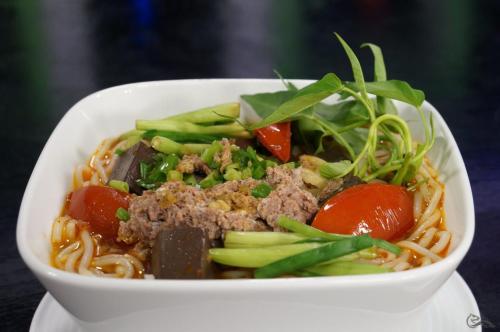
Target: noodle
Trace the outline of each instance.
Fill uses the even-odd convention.
[[[142,276],[144,272],[144,267],[141,261],[137,258],[121,251],[116,248],[110,247],[106,250],[98,244],[101,239],[99,235],[93,236],[85,229],[78,230],[78,221],[67,216],[57,218],[53,226],[52,238],[53,248],[53,265],[68,272],[77,272],[82,275],[124,278],[131,278],[135,276]],[[107,250],[108,254],[104,254]]]
[[[80,274],[89,274],[90,272],[88,268],[92,259],[93,254],[94,250],[94,245],[93,241],[88,232],[89,231],[83,230],[80,235],[83,242],[84,252],[82,258],[81,258],[78,270]]]
[[[426,209],[422,215],[419,222],[423,220],[425,220],[435,211],[438,204],[441,198],[442,193],[442,189],[441,189],[438,184],[435,188],[435,191]]]
[[[80,247],[80,242],[78,241],[72,243],[60,251],[59,252],[55,258],[55,261],[59,267],[62,267],[64,263],[67,259],[67,257],[70,253],[75,251],[76,250]]]
[[[415,243],[410,241],[405,240],[399,242],[398,245],[404,248],[410,249],[415,252],[423,256],[427,256],[428,257],[434,262],[441,260],[441,257],[432,252],[425,248]]]
[[[451,233],[448,231],[441,231],[437,233],[439,240],[431,247],[430,251],[434,253],[439,253],[443,251],[448,245],[450,241],[451,237]]]
[[[422,196],[421,192],[417,190],[414,195],[414,205],[413,210],[414,218],[418,220],[420,218],[422,209]]]
[[[147,278],[143,262],[147,260],[147,255],[138,247],[131,248],[127,247],[123,248],[111,242],[107,242],[98,234],[92,234],[85,228],[86,224],[66,216],[59,216],[54,222],[52,227],[51,240],[53,247],[52,261],[54,266],[63,270],[89,276],[121,278]],[[372,259],[358,259],[358,261],[377,265],[398,271],[402,271],[421,266],[425,266],[441,260],[451,241],[451,233],[439,225],[444,218],[442,209],[443,193],[443,187],[438,179],[438,175],[428,160],[425,159],[415,176],[416,186],[413,204],[413,213],[416,223],[409,236],[396,244],[402,249],[400,254],[396,255],[383,249],[376,249],[377,256]],[[78,165],[74,170],[73,181],[74,189],[89,185],[101,185],[107,183],[118,158],[116,150],[123,147],[126,142],[115,139],[104,139],[86,164]],[[225,278],[242,278],[251,277],[251,271],[245,270],[231,270],[222,272],[221,276]],[[383,163],[390,158],[390,153],[385,150],[376,151],[377,162]],[[377,178],[369,182],[385,182]]]
[[[54,223],[53,222],[51,241],[52,239],[52,243],[57,243],[62,242],[62,234],[63,228],[62,219],[65,217],[59,217],[61,218],[56,219]]]
[[[134,267],[130,260],[123,255],[111,254],[103,256],[94,258],[94,264],[98,267],[103,268],[107,266],[115,266],[116,271],[115,274],[124,278],[131,278],[134,274]],[[118,267],[120,267],[123,269],[120,274]]]
[[[424,231],[428,228],[436,225],[442,217],[440,209],[436,209],[432,215],[427,220],[421,219],[421,221],[425,221],[422,224],[418,225],[417,229],[407,238],[412,241],[418,238],[422,233]]]
[[[83,248],[79,248],[68,256],[68,257],[65,264],[65,270],[69,272],[75,272],[75,266],[77,261],[80,257],[82,254],[84,250]]]
[[[438,230],[434,227],[433,227],[426,229],[423,235],[418,242],[419,245],[426,248],[430,244],[434,237],[437,231]]]

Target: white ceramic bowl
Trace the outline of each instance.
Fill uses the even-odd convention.
[[[70,187],[73,167],[86,160],[102,139],[116,135],[132,128],[136,118],[159,118],[209,105],[239,100],[241,94],[273,91],[282,89],[282,83],[278,80],[244,79],[215,80],[186,80],[151,82],[124,85],[97,92],[83,99],[68,111],[52,134],[41,154],[27,186],[20,210],[17,229],[17,243],[21,256],[40,281],[59,303],[73,315],[85,329],[96,331],[197,331],[204,330],[225,331],[360,331],[371,330],[398,331],[406,324],[422,325],[419,314],[423,306],[451,275],[466,253],[472,241],[474,229],[474,211],[470,185],[463,161],[453,136],[439,113],[427,101],[423,106],[424,112],[434,114],[437,139],[430,156],[446,184],[445,201],[447,224],[453,235],[451,250],[445,259],[429,266],[408,271],[387,274],[335,277],[251,280],[123,280],[88,277],[57,270],[49,265],[49,241],[52,222],[59,213],[65,196]],[[423,134],[415,111],[408,105],[397,103],[401,115],[408,120],[415,137],[421,139]],[[301,87],[310,81],[294,81]]]

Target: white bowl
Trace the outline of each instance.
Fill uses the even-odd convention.
[[[97,331],[197,331],[205,329],[240,331],[364,331],[370,329],[398,332],[404,324],[422,325],[419,314],[423,306],[451,275],[466,253],[472,241],[474,229],[474,214],[471,190],[465,167],[455,140],[443,119],[429,103],[424,103],[423,109],[434,116],[437,140],[429,155],[446,185],[445,207],[448,227],[454,233],[448,257],[430,266],[402,272],[374,275],[310,278],[289,278],[257,280],[126,280],[95,278],[62,271],[49,266],[50,245],[49,241],[52,222],[59,213],[65,196],[70,188],[73,168],[86,160],[102,139],[116,135],[132,128],[136,118],[159,118],[209,105],[239,100],[241,94],[275,91],[283,88],[280,80],[243,79],[215,80],[184,80],[138,83],[115,87],[95,93],[83,99],[70,109],[53,132],[41,154],[28,183],[20,209],[17,230],[17,244],[24,261],[55,299],[77,319],[85,329]],[[405,104],[397,103],[401,115],[407,119],[416,138],[422,138],[423,132],[415,110]],[[300,86],[311,82],[300,80],[293,82]]]

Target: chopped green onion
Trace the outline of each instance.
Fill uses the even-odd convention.
[[[401,249],[400,247],[389,242],[381,239],[374,239],[374,245],[379,248],[382,249],[386,250],[396,255],[399,255],[401,251]]]
[[[212,135],[204,134],[188,133],[172,131],[158,130],[149,130],[143,133],[142,136],[145,139],[151,140],[154,136],[159,136],[167,138],[179,143],[204,143],[209,144],[213,142],[214,140],[218,140],[222,139],[223,135]]]
[[[139,164],[140,175],[142,179],[146,179],[149,171],[150,169],[150,165],[143,161],[140,161]]]
[[[229,119],[234,120],[238,118],[240,114],[240,107],[239,103],[225,103],[227,104],[222,104],[204,108],[185,113],[183,113],[166,118],[167,120],[185,121],[193,123],[208,123],[222,121]]]
[[[275,161],[271,160],[265,160],[265,166],[266,168],[273,167],[277,166],[279,164]]]
[[[223,177],[227,181],[237,180],[241,180],[241,172],[233,168],[229,168],[231,169],[226,169],[226,170]]]
[[[199,182],[201,188],[204,189],[210,188],[218,184],[222,183],[221,177],[219,172],[215,170],[214,170],[202,180]]]
[[[373,246],[373,239],[366,235],[354,236],[350,238],[346,238],[342,240],[321,245],[317,248],[302,252],[298,254],[278,260],[255,270],[254,274],[255,278],[270,278],[279,276],[285,274],[289,274],[326,261],[362,250]]]
[[[278,225],[293,232],[303,235],[307,237],[316,238],[320,238],[325,239],[331,241],[335,241],[347,238],[354,237],[351,235],[347,235],[330,233],[324,232],[318,229],[299,222],[284,215],[281,215],[277,221]]]
[[[155,136],[151,141],[151,146],[156,150],[163,153],[170,154],[182,154],[180,155],[189,154],[198,154],[205,150],[210,145],[204,144],[188,144],[190,143],[182,144],[178,143],[172,140],[165,137],[159,136]]]
[[[214,248],[209,250],[209,253],[212,260],[220,264],[249,268],[254,268],[261,267],[284,258],[288,257],[320,247],[323,244],[313,243],[307,243],[305,244],[295,244],[272,246],[261,248]]]
[[[112,180],[108,182],[109,186],[117,190],[124,192],[129,192],[129,186],[127,182],[116,180]]]
[[[183,179],[183,174],[180,172],[176,170],[169,170],[167,174],[167,180],[170,181],[182,181]]]
[[[297,164],[294,162],[289,162],[282,165],[282,166],[286,168],[290,169],[294,170],[293,169],[297,168]]]
[[[130,148],[139,142],[140,142],[141,138],[142,138],[141,135],[132,135],[127,138],[123,146],[123,149],[126,150]]]
[[[241,124],[235,122],[227,124],[211,125],[200,125],[188,122],[176,120],[165,119],[163,120],[136,120],[136,129],[145,131],[150,130],[173,131],[177,132],[201,134],[216,135],[222,135],[226,137],[231,137],[250,138],[252,134],[244,128]]]
[[[242,176],[241,177],[242,179],[246,179],[252,177],[252,169],[248,167],[244,168],[241,172]]]
[[[351,166],[352,162],[348,160],[344,160],[342,161],[330,163],[325,163],[323,164],[319,167],[320,175],[325,178],[330,179],[336,178],[340,176],[346,172]]]
[[[321,265],[317,265],[313,267],[306,268],[305,271],[319,275],[324,276],[352,275],[365,274],[373,274],[390,272],[392,269],[376,265],[367,263],[363,263],[348,261],[340,261],[332,263]]]
[[[115,215],[118,219],[124,221],[128,221],[130,218],[130,216],[127,210],[121,207],[117,209]]]
[[[281,232],[263,232],[241,231],[227,231],[224,235],[224,248],[239,248],[262,247],[290,244],[295,244],[306,238],[303,236],[298,234]]]
[[[255,179],[261,179],[266,175],[266,171],[264,166],[259,162],[258,163],[253,165],[252,170],[252,177]]]
[[[256,197],[257,198],[265,198],[269,195],[272,190],[272,188],[269,184],[265,183],[260,183],[254,188],[253,188],[251,192],[252,196]]]
[[[163,158],[163,162],[160,166],[160,169],[163,173],[168,174],[169,171],[174,170],[175,170],[180,161],[179,157],[175,154],[170,154]]]
[[[122,149],[118,148],[115,150],[115,154],[119,156],[123,155],[124,152],[126,152]]]
[[[197,184],[196,178],[194,174],[185,174],[184,177],[184,182],[189,185],[194,186]]]
[[[208,165],[212,164],[214,157],[216,153],[222,151],[223,147],[221,143],[218,141],[214,141],[210,146],[201,153],[201,158],[204,163]]]

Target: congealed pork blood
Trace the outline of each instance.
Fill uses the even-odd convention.
[[[366,183],[359,178],[359,177],[349,174],[345,176],[345,177],[328,181],[326,185],[318,192],[316,196],[318,200],[320,206],[324,204],[328,199],[337,194],[351,187],[361,184]]]
[[[154,150],[142,142],[139,142],[127,150],[119,157],[110,177],[110,180],[119,180],[128,183],[130,192],[140,195],[144,189],[136,182],[140,177],[140,167],[139,165],[141,161],[146,162],[152,161],[155,154]]]
[[[156,238],[152,249],[151,266],[152,272],[156,279],[195,279],[212,278],[214,275],[214,266],[209,259],[208,252],[210,248],[210,240],[207,234],[201,228],[187,227],[179,227],[172,229],[165,229],[159,232]]]

